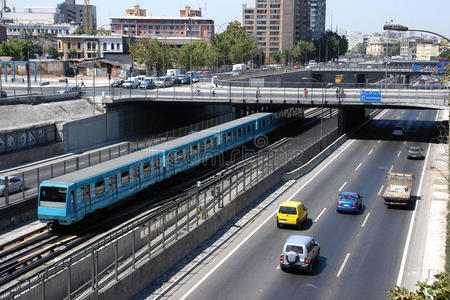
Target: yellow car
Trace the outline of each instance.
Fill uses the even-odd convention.
[[[285,201],[279,206],[277,214],[277,226],[282,228],[282,225],[293,225],[300,229],[303,222],[307,220],[308,213],[308,209],[304,206],[302,202],[290,201]]]

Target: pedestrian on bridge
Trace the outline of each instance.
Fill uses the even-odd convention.
[[[256,92],[256,100],[258,101],[261,97],[261,93],[259,87],[257,87]]]
[[[304,98],[307,98],[308,92],[307,88],[304,88],[304,92],[303,90],[304,94]]]

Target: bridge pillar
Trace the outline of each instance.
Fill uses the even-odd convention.
[[[339,109],[339,114],[338,118],[339,122],[339,130],[341,134],[346,132],[358,125],[364,122],[364,121],[366,117],[366,110],[363,108],[343,108]]]

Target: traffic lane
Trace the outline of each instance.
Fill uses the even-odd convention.
[[[315,224],[325,224],[325,221],[321,220],[327,220],[332,223],[329,225],[331,226],[325,225],[327,232],[330,227],[334,229],[332,233],[325,240],[322,245],[326,249],[331,247],[327,247],[327,242],[334,246],[340,242],[344,245],[347,243],[341,241],[345,239],[350,239],[351,234],[345,235],[335,234],[338,232],[349,232],[351,229],[356,227],[355,224],[359,218],[352,218],[354,217],[347,218],[347,222],[340,222],[339,218],[336,214],[332,214],[331,217],[322,217],[317,223],[313,224],[309,231],[305,231],[309,233],[309,234],[316,235],[316,230],[318,230],[318,226]],[[313,185],[313,191],[311,191],[311,195],[306,195],[304,199],[315,199],[312,203],[306,204],[309,202],[306,200],[304,201],[307,206],[317,211],[319,207],[312,207],[316,204],[319,203],[323,205],[319,199],[324,199],[329,209],[330,210],[335,207],[336,191],[339,183],[336,182],[330,190],[327,195],[323,195],[324,190],[322,187],[320,182],[315,188]],[[277,245],[269,250],[273,253],[270,255],[277,255],[276,258],[278,258],[282,246],[287,236],[293,233],[298,233],[295,231],[291,231],[287,229],[286,231],[282,231],[282,236],[277,235],[265,238],[264,241],[271,240],[271,245]],[[264,256],[254,260],[249,256],[245,258],[245,260],[249,266],[257,265],[257,261],[272,261],[273,259],[268,259],[264,254],[259,251],[249,251],[249,253],[257,252],[259,256],[260,255]],[[258,284],[254,282],[247,282],[248,276],[241,276],[247,279],[243,285],[244,286],[249,285],[254,287]],[[243,260],[242,257],[245,256],[245,253],[238,253],[239,258],[238,258],[240,262],[237,263],[237,266],[241,265]],[[264,245],[264,247],[257,245],[256,244],[255,249],[267,249],[270,245]],[[327,257],[325,256],[332,257],[333,254],[343,252],[341,251],[336,251],[322,256]],[[216,281],[221,283],[223,282],[227,282],[227,278],[220,278]],[[263,270],[254,270],[254,274],[262,274]],[[228,278],[235,278],[240,274],[231,274]],[[238,298],[241,292],[235,295],[232,295],[232,298]],[[232,286],[236,286],[236,284],[242,284],[241,281],[229,285]],[[201,296],[196,293],[191,297],[196,298]],[[234,291],[231,290],[225,294],[229,296]],[[239,270],[239,267],[231,267],[231,271],[235,269]],[[211,280],[208,280],[208,286],[211,287]],[[332,267],[336,270],[339,266],[335,265]],[[259,287],[259,291],[264,289],[264,287]],[[202,291],[200,294],[204,295],[206,291]],[[277,239],[277,243],[272,243],[276,239]],[[278,265],[278,261],[276,259],[275,263]],[[266,244],[266,242],[260,241],[261,243]],[[221,271],[220,274],[227,273]],[[333,168],[337,174],[336,168]],[[337,261],[335,258],[331,261]],[[271,228],[275,227],[274,223]],[[333,199],[330,201],[326,200],[328,199]],[[331,176],[333,176],[336,178],[335,174]],[[262,296],[258,294],[257,297]],[[337,238],[340,241],[336,241]],[[216,277],[216,274],[212,275]],[[308,187],[312,185],[310,184]],[[337,247],[333,247],[336,249]]]
[[[394,287],[397,277],[403,253],[404,244],[412,214],[412,210],[404,209],[390,209],[385,206],[381,195],[375,197],[376,201],[367,204],[367,208],[371,214],[365,225],[361,233],[362,238],[360,243],[357,247],[357,251],[353,251],[352,255],[347,264],[347,272],[343,273],[342,278],[343,282],[352,282],[371,283],[350,285],[345,289],[336,289],[335,298],[348,299],[355,299],[360,298],[362,294],[369,299],[378,299],[387,297],[388,291]],[[416,196],[419,178],[424,165],[424,161],[412,161],[407,159],[405,155],[395,159],[394,166],[394,170],[416,174],[417,181],[413,188],[412,195]],[[429,135],[431,131],[429,127],[424,127],[417,131],[417,134]],[[433,112],[429,114],[433,119]]]

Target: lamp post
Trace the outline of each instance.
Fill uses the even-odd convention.
[[[192,20],[190,16],[189,18],[189,26],[188,26],[190,38],[190,83],[191,95],[192,93],[192,87],[193,89],[192,82],[192,75],[193,77],[192,70],[192,36]]]
[[[310,77],[302,77],[302,80],[309,80],[317,82],[321,85],[321,105],[320,124],[320,146],[321,144],[323,133],[323,118],[324,100],[324,83],[314,78]]]
[[[444,36],[434,32],[426,30],[418,29],[411,29],[406,26],[405,26],[398,24],[386,24],[383,26],[383,30],[399,31],[403,32],[410,31],[414,31],[428,33],[433,34],[445,39],[450,42],[450,39]]]

